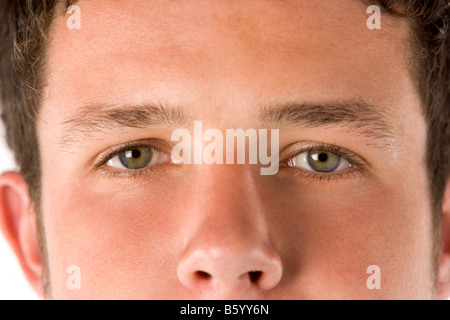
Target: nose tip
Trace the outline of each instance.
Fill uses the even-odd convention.
[[[282,267],[281,260],[274,250],[267,246],[264,251],[262,248],[255,248],[246,252],[237,250],[232,252],[223,248],[217,248],[206,250],[197,249],[191,252],[187,252],[180,260],[177,271],[179,281],[186,287],[190,289],[219,288],[227,290],[246,290],[251,289],[264,291],[272,289],[279,283],[282,273]]]

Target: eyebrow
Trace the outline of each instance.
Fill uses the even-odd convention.
[[[392,118],[387,111],[378,106],[367,103],[361,100],[350,100],[348,101],[331,101],[316,103],[303,102],[301,103],[292,103],[260,108],[260,120],[262,124],[270,127],[277,126],[298,126],[306,128],[321,127],[340,126],[351,129],[354,133],[367,138],[374,139],[380,142],[383,148],[394,148],[397,144],[397,139],[394,128],[389,119]]]
[[[96,104],[98,105],[90,104],[79,108],[75,116],[67,118],[62,122],[64,134],[60,138],[59,145],[65,148],[74,144],[81,142],[80,138],[92,138],[95,133],[107,133],[119,129],[133,128],[144,129],[153,126],[175,127],[174,128],[187,126],[188,122],[181,109],[176,107],[165,107],[161,105],[150,104],[131,106],[114,105]]]
[[[315,103],[307,102],[277,104],[260,108],[259,120],[263,125],[271,127],[290,126],[298,126],[306,128],[338,126],[347,127],[354,130],[356,134],[380,141],[383,148],[391,149],[397,145],[397,140],[394,133],[395,131],[389,120],[389,115],[386,111],[379,107],[360,100],[351,100],[347,101],[331,101]],[[189,122],[181,108],[154,104],[135,105],[131,106],[96,104],[90,104],[79,108],[76,115],[67,118],[62,122],[64,134],[60,138],[59,144],[60,148],[67,148],[75,144],[82,142],[82,138],[92,138],[94,134],[110,132],[119,129],[134,128],[143,129],[153,126],[160,126],[176,128],[189,126]]]

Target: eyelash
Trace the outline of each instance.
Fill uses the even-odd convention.
[[[320,143],[309,143],[307,146],[303,146],[300,150],[296,149],[295,152],[290,155],[282,161],[280,161],[280,169],[294,170],[294,175],[301,175],[308,178],[315,179],[319,181],[346,178],[352,176],[358,172],[364,171],[367,162],[361,157],[346,149],[336,145]],[[340,172],[322,173],[289,166],[288,161],[294,157],[310,150],[321,150],[333,153],[343,158],[353,166],[349,169],[347,169]],[[101,173],[109,177],[116,178],[139,178],[146,174],[152,174],[161,165],[152,165],[141,169],[122,171],[118,171],[104,168],[107,162],[116,156],[121,152],[128,150],[131,148],[146,147],[150,148],[154,151],[164,153],[168,153],[161,148],[149,143],[128,143],[115,147],[109,148],[106,152],[99,156],[93,167]]]
[[[109,177],[116,178],[137,178],[141,177],[146,174],[151,174],[155,170],[158,165],[148,166],[142,169],[122,171],[107,169],[105,167],[109,160],[111,160],[122,152],[134,148],[145,147],[149,148],[153,151],[162,153],[166,153],[166,152],[152,144],[148,143],[128,143],[115,147],[109,148],[106,152],[99,156],[96,164],[94,164],[94,169],[98,170],[102,174]]]
[[[294,175],[302,175],[302,176],[320,181],[327,180],[348,178],[359,172],[364,171],[367,162],[361,157],[346,149],[333,144],[315,143],[309,143],[308,145],[303,147],[299,150],[297,149],[294,154],[289,155],[284,161],[280,162],[280,169],[283,168],[294,171]],[[348,162],[352,167],[339,172],[323,173],[312,171],[294,167],[288,165],[289,160],[301,154],[313,150],[323,150],[338,155]]]

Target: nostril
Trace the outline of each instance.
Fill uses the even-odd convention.
[[[195,274],[198,279],[203,279],[207,280],[211,278],[211,275],[209,273],[202,271],[196,271]]]
[[[251,282],[254,283],[258,282],[258,281],[261,277],[262,276],[262,272],[260,271],[250,271],[249,273],[249,277]]]

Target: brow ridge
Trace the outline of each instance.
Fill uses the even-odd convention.
[[[390,119],[392,118],[388,112],[377,106],[365,102],[361,100],[350,100],[346,101],[306,102],[294,102],[261,107],[259,117],[260,122],[267,126],[299,126],[305,128],[341,126],[344,128],[348,128],[357,134],[371,139],[380,140],[387,147],[391,148],[397,146],[397,141],[395,131]]]
[[[186,126],[187,120],[180,108],[174,107],[167,107],[162,105],[150,104],[127,106],[99,104],[89,104],[78,108],[76,115],[66,118],[62,123],[64,132],[59,142],[60,147],[68,148],[67,147],[80,142],[79,136],[86,138],[92,138],[95,133],[106,133],[112,130],[132,128],[144,129],[153,126],[177,127]]]

